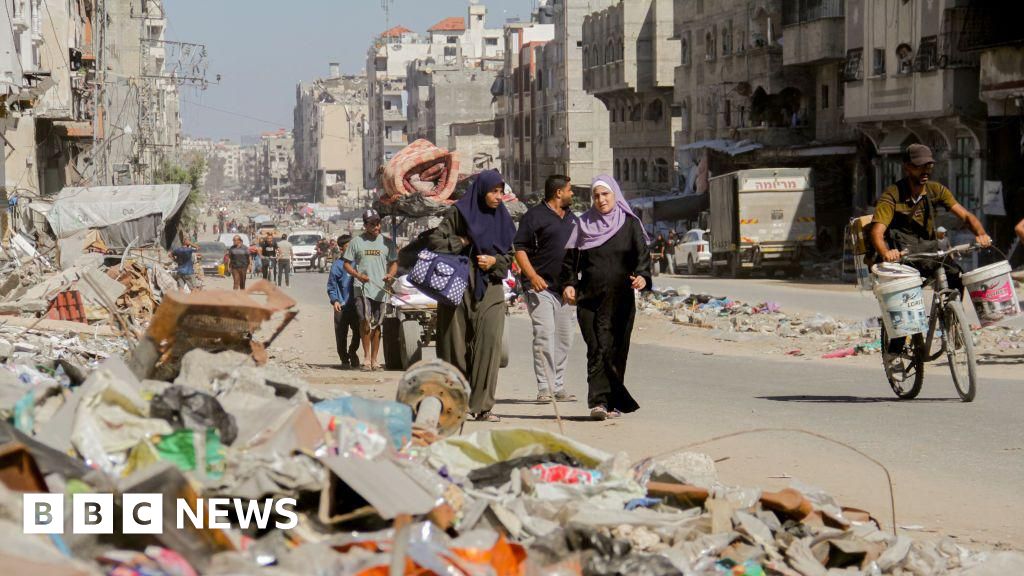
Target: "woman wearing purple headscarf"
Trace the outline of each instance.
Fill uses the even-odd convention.
[[[578,227],[570,239],[563,267],[563,297],[568,302],[577,304],[578,319],[587,348],[588,376],[588,404],[592,419],[603,420],[638,410],[639,406],[625,387],[625,371],[635,313],[634,290],[649,290],[651,285],[651,260],[648,248],[649,240],[639,219],[631,210],[614,179],[604,175],[596,177],[592,185],[592,207],[579,218]]]
[[[469,379],[471,390],[469,407],[477,420],[496,422],[500,419],[492,413],[501,358],[501,345],[507,305],[504,299],[503,283],[513,259],[512,245],[516,230],[511,217],[502,200],[504,193],[504,180],[498,171],[488,170],[478,174],[471,187],[447,214],[439,225],[428,237],[427,247],[435,252],[466,255],[471,261],[469,287],[457,308],[438,303],[437,334],[437,357],[457,367]]]

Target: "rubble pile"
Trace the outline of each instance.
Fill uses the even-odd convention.
[[[372,400],[343,394],[324,399],[285,370],[265,365],[266,349],[291,318],[295,303],[259,282],[246,293],[207,291],[190,295],[168,294],[126,362],[114,354],[94,368],[84,365],[71,374],[60,359],[41,363],[39,356],[15,349],[0,368],[0,535],[0,555],[8,573],[85,574],[176,576],[198,574],[609,574],[661,575],[1000,574],[1024,570],[1024,554],[970,552],[947,538],[937,543],[913,541],[862,511],[843,507],[822,491],[798,484],[777,493],[722,484],[709,456],[687,452],[631,463],[625,454],[610,454],[554,433],[533,429],[497,429],[459,436],[467,392],[458,372],[437,360],[418,363],[404,375],[398,401]],[[161,494],[164,510],[162,533],[149,535],[24,534],[21,492],[63,493],[68,516],[73,493],[113,493],[115,507],[122,510],[131,494]],[[226,527],[177,526],[176,502],[231,498]],[[437,399],[432,433],[421,421],[431,399]],[[243,506],[266,507],[262,526]]]
[[[726,297],[690,293],[686,289],[652,290],[640,304],[640,310],[651,315],[670,317],[673,323],[689,327],[707,329],[716,338],[729,341],[747,337],[780,338],[792,340],[807,348],[815,348],[826,357],[841,357],[832,353],[848,355],[877,353],[880,349],[880,329],[878,318],[870,318],[860,322],[844,322],[827,315],[818,314],[811,316],[784,313],[779,303],[768,301],[754,305]]]

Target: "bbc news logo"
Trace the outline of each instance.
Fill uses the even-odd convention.
[[[248,529],[251,525],[263,531],[272,524],[276,529],[287,530],[296,527],[298,519],[294,509],[297,500],[291,498],[252,500],[229,498],[196,498],[194,502],[180,498],[175,500],[175,525],[178,530],[195,529],[227,529],[232,527],[229,518],[233,512],[239,528]],[[113,493],[78,493],[71,497],[72,534],[114,534],[116,510]],[[164,495],[157,493],[126,493],[121,495],[121,534],[162,534],[164,530]],[[27,534],[64,534],[64,494],[26,493],[23,497],[23,531]]]

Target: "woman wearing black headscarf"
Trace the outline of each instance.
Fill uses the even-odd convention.
[[[471,259],[469,286],[461,303],[456,307],[438,304],[437,337],[437,356],[459,368],[467,377],[471,385],[470,410],[478,421],[498,422],[498,417],[492,413],[501,357],[501,345],[506,309],[502,285],[513,260],[512,246],[515,230],[510,214],[502,203],[504,180],[496,170],[488,170],[479,174],[468,191],[447,214],[428,239],[428,247],[435,252],[466,255]]]

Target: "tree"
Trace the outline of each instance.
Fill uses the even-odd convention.
[[[184,159],[184,165],[172,162],[165,158],[155,172],[154,178],[155,184],[188,184],[190,188],[189,195],[182,208],[180,219],[180,229],[187,230],[198,230],[200,210],[205,201],[205,196],[203,192],[202,182],[206,166],[204,158],[198,155],[192,155]]]

